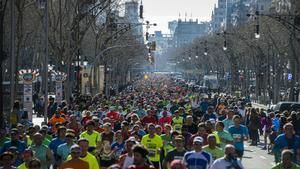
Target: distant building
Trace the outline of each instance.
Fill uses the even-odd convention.
[[[215,4],[214,9],[212,13],[211,25],[210,26],[211,32],[218,32],[224,27],[226,16],[226,0],[219,0],[218,2],[218,6],[216,5]]]
[[[133,23],[131,29],[133,30],[133,34],[140,37],[141,39],[139,40],[143,41],[143,27],[141,21],[139,17],[139,2],[136,0],[132,0],[125,2],[125,13],[124,17],[129,23]]]
[[[172,21],[168,22],[168,29],[170,30],[170,34],[173,36],[175,32],[176,28],[178,24],[177,20]]]
[[[210,28],[210,32],[213,33],[217,33],[222,31],[230,27],[241,26],[245,24],[246,24],[249,19],[247,16],[248,13],[254,13],[257,9],[261,12],[269,11],[268,10],[271,5],[272,1],[273,0],[264,0],[260,1],[254,0],[218,0],[218,3],[215,7],[212,13],[212,18]]]
[[[171,34],[164,34],[160,31],[155,31],[153,35],[150,36],[149,41],[150,42],[154,42],[155,40],[156,45],[156,49],[157,50],[153,51],[155,58],[155,64],[156,70],[165,70],[167,61],[167,59],[168,58],[164,57],[165,52],[169,50],[168,49],[172,47],[173,42],[173,38]]]
[[[207,35],[209,23],[207,22],[198,22],[198,19],[194,21],[191,19],[188,21],[183,21],[180,19],[179,18],[173,37],[173,46],[176,47],[192,42],[195,38],[198,38]]]

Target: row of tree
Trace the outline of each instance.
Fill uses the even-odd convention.
[[[253,87],[256,99],[265,98],[260,100],[265,103],[271,102],[276,103],[281,100],[297,101],[299,92],[300,66],[300,38],[299,25],[294,24],[295,16],[288,16],[282,14],[273,14],[261,16],[259,25],[260,29],[260,38],[255,38],[254,34],[256,31],[256,21],[249,21],[245,26],[233,27],[229,28],[225,31],[219,33],[215,33],[208,36],[196,39],[194,42],[178,48],[170,50],[169,54],[179,67],[191,74],[202,76],[206,74],[217,74],[219,79],[223,79],[224,85],[226,82],[227,91],[234,92],[240,89],[245,97],[250,94]]]
[[[98,1],[92,0],[48,0],[48,27],[49,35],[48,40],[49,46],[49,64],[55,65],[55,70],[65,72],[71,77],[74,70],[72,65],[80,54],[82,59],[86,57],[93,67],[93,71],[98,71],[99,65],[114,67],[116,72],[113,72],[112,79],[116,80],[116,77],[124,76],[134,63],[145,61],[141,54],[146,51],[146,47],[134,36],[130,27],[130,20],[128,20],[128,28],[123,28],[112,29],[111,25],[113,24],[109,18],[115,14],[115,11],[122,10],[121,0],[102,0]],[[4,30],[2,34],[4,38],[3,50],[7,57],[1,57],[1,62],[3,66],[3,70],[4,80],[14,78],[18,83],[18,70],[23,69],[36,69],[43,70],[44,65],[45,51],[45,0],[0,0],[2,25],[4,25]],[[66,99],[72,94],[72,87],[71,78],[66,78],[65,87]],[[15,54],[15,70],[14,77],[10,76],[12,54]],[[117,83],[125,83],[124,80],[119,78]],[[16,35],[13,42],[13,39],[12,32]],[[100,90],[95,90],[91,93],[96,93]],[[100,86],[99,85],[92,83],[96,86]],[[131,62],[127,61],[130,58]]]

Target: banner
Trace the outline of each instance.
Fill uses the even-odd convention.
[[[29,122],[30,121],[32,121],[33,108],[32,93],[32,85],[36,78],[39,74],[38,72],[34,70],[29,69],[27,70],[20,70],[19,73],[20,80],[22,80],[24,85],[23,86],[23,111],[26,112],[27,112]]]
[[[27,111],[29,121],[30,120],[32,120],[32,109],[33,105],[31,104],[33,104],[32,99],[32,83],[30,84],[24,84],[24,93],[23,108],[24,112]]]
[[[53,76],[54,76],[56,84],[56,88],[55,101],[56,101],[58,105],[60,105],[63,99],[63,81],[66,80],[67,75],[65,73],[59,72],[54,72]]]

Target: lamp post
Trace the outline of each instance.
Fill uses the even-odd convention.
[[[43,65],[43,72],[42,81],[44,85],[43,84],[44,90],[44,122],[47,123],[47,117],[48,109],[47,111],[48,101],[48,0],[39,0],[38,3],[39,3],[38,5],[40,9],[44,10],[44,22],[45,36],[44,43],[45,49],[45,53]]]
[[[86,55],[83,60],[82,62],[82,56],[80,55],[78,55],[76,59],[74,61],[75,71],[76,69],[75,73],[76,79],[75,91],[79,96],[81,92],[81,86],[80,88],[82,80],[81,76],[82,78],[81,71],[82,67],[84,67],[84,68],[88,65],[88,61]]]

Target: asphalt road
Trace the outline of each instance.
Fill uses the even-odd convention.
[[[257,146],[250,146],[248,142],[247,144],[245,141],[245,153],[242,163],[244,165],[245,169],[269,169],[273,166],[275,165],[274,160],[274,156],[269,154],[268,154],[267,150],[262,150],[263,146],[263,144],[262,143]]]

